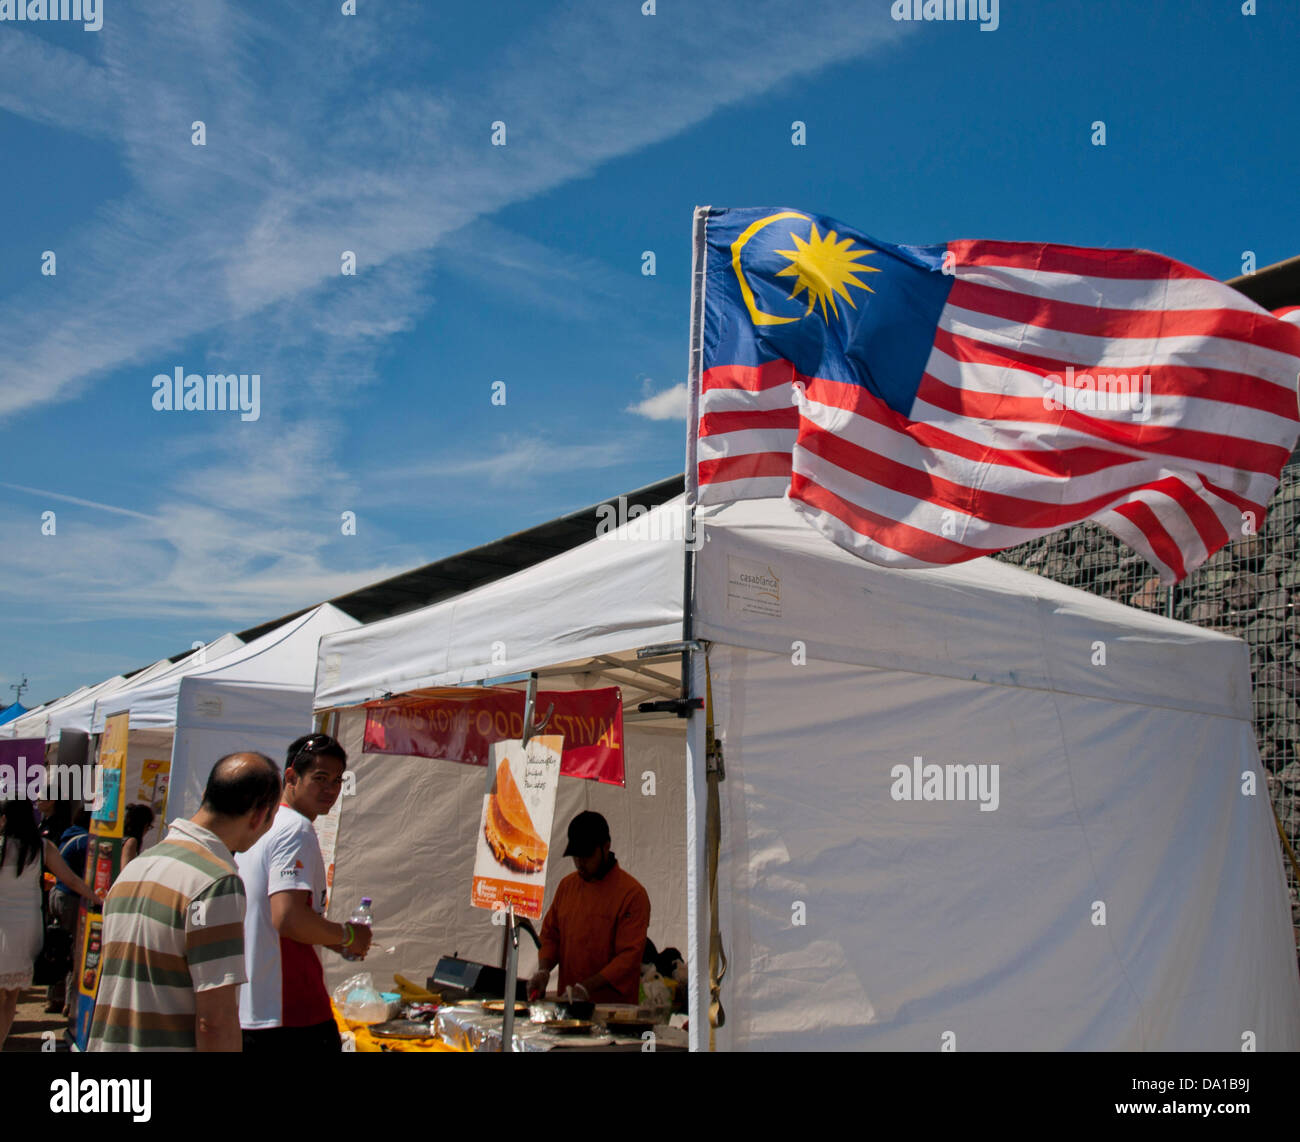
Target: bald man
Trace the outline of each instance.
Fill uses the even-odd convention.
[[[244,939],[245,892],[233,856],[252,847],[271,827],[282,790],[281,773],[270,759],[258,753],[236,753],[218,760],[209,777],[201,806],[191,818],[174,821],[164,840],[126,866],[105,900],[102,936],[102,968],[88,1049],[102,1051],[240,1051],[242,1046],[238,1010],[238,988],[245,982]]]

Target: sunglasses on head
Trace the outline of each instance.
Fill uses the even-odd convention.
[[[304,755],[319,752],[327,748],[333,751],[338,749],[337,743],[327,734],[314,734],[307,738],[294,754],[289,763],[289,767],[293,767]]]

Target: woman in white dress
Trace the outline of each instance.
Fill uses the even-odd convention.
[[[24,800],[0,800],[0,1048],[6,1038],[14,1018],[20,990],[30,986],[34,960],[42,946],[43,936],[40,902],[43,865],[66,885],[89,899],[94,899],[91,888],[69,868],[52,843],[39,835],[32,803]]]

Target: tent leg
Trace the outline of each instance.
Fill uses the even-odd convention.
[[[502,1052],[513,1052],[513,1029],[515,1016],[514,1005],[517,987],[518,947],[518,933],[514,908],[510,904],[507,925],[507,950],[502,1038]]]
[[[709,1008],[708,966],[709,936],[709,902],[707,898],[706,845],[707,804],[705,712],[697,709],[691,711],[687,724],[686,744],[687,778],[687,956],[690,1021],[689,1028],[689,1047],[691,1051],[707,1050],[709,1042],[708,1012]],[[693,691],[698,694],[704,690],[704,654],[695,654],[693,658]]]

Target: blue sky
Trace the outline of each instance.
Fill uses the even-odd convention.
[[[684,404],[691,214],[694,204],[790,206],[829,214],[890,242],[999,238],[1156,249],[1223,278],[1240,273],[1248,249],[1262,266],[1300,253],[1296,5],[1260,0],[1253,16],[1240,3],[1001,0],[994,32],[971,23],[895,22],[888,0],[657,0],[652,17],[639,0],[467,3],[360,0],[352,17],[335,0],[106,0],[101,31],[60,23],[0,23],[0,706],[23,673],[33,703],[683,470]],[[152,377],[176,369],[261,375],[261,416],[154,410]],[[356,251],[357,275],[339,274],[342,250]],[[341,512],[356,512],[357,535],[340,534]],[[1093,121],[1106,122],[1107,146],[1091,145]],[[55,251],[57,275],[41,275],[43,251]],[[806,123],[806,146],[791,145],[793,121]],[[206,146],[191,144],[192,121],[205,122]],[[493,122],[506,123],[506,146],[491,145]],[[641,274],[644,250],[656,253],[656,276]],[[56,512],[56,534],[41,535],[45,511]],[[492,404],[493,382],[506,382],[506,404]]]

